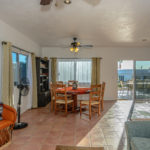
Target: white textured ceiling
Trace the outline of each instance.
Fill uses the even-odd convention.
[[[64,4],[62,0],[53,0],[52,5],[44,7],[39,6],[40,0],[0,0],[0,19],[4,21],[18,30],[31,38],[37,42],[42,46],[68,45],[72,41],[72,37],[77,36],[80,40],[82,44],[92,44],[95,46],[150,46],[150,0],[72,0],[72,3],[69,5]],[[56,8],[55,3],[58,3]]]

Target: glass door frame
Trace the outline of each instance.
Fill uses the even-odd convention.
[[[119,61],[123,62],[124,61],[128,61],[133,63],[132,69],[130,70],[134,71],[132,73],[132,82],[133,82],[132,86],[132,90],[129,92],[133,93],[131,94],[131,98],[129,95],[127,95],[128,98],[124,98],[124,95],[123,98],[119,98],[117,95],[117,99],[120,100],[133,100],[134,99],[134,95],[133,95],[135,90],[134,87],[135,77],[134,73],[135,75],[135,68],[134,70],[135,66],[135,63],[134,65],[135,61],[132,59],[121,59],[117,61],[117,65]],[[117,79],[117,83],[118,85],[119,74],[118,75]],[[118,96],[118,87],[117,89],[117,94]],[[118,69],[117,70],[118,72]],[[129,98],[129,97],[130,97],[130,98]]]

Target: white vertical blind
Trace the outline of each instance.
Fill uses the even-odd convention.
[[[90,84],[91,82],[91,77],[92,63],[91,59],[58,59],[58,81],[68,82],[68,80],[76,80],[78,81],[80,85],[86,84]]]
[[[81,83],[91,83],[91,60],[77,60],[76,63],[76,80],[80,82]]]
[[[58,80],[61,81],[68,82],[68,80],[74,80],[74,69],[75,61],[70,59],[59,59],[58,62]]]

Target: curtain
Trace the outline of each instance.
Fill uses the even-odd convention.
[[[25,109],[27,109],[25,111],[32,108],[32,96],[33,98],[32,93],[33,89],[32,86],[33,88],[32,79],[32,64],[31,66],[32,62],[32,59],[31,54],[28,54],[28,58],[27,71],[27,77],[29,81],[30,85],[29,84],[30,89],[28,95],[25,97],[23,97],[27,99],[23,101],[26,101],[26,105],[27,104]]]
[[[0,43],[0,104],[2,101],[2,91],[1,93],[2,87],[2,45]]]
[[[2,43],[3,55],[3,65],[2,69],[3,67],[2,72],[2,99],[3,103],[9,105],[13,107],[14,103],[13,102],[13,77],[12,62],[12,56],[11,43],[9,42],[4,42]]]
[[[35,54],[33,53],[31,54],[32,64],[32,108],[37,108],[38,104],[37,99],[37,83],[36,68],[36,61]]]
[[[51,79],[52,83],[56,83],[57,79],[57,58],[51,58]]]
[[[100,62],[101,58],[92,58],[92,73],[91,84],[94,85],[100,84]]]

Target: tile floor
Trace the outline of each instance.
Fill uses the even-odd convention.
[[[86,116],[84,116],[80,119],[79,113],[71,113],[65,118],[61,112],[55,115],[49,111],[49,107],[48,106],[44,108],[30,110],[26,112],[22,115],[22,121],[27,121],[30,125],[25,129],[19,130],[13,132],[13,138],[11,144],[7,146],[4,150],[55,150],[56,145],[70,145],[87,146],[94,147],[103,146],[107,150],[126,150],[126,136],[124,130],[124,122],[126,121],[131,105],[131,101],[108,101],[104,103],[105,105],[105,109],[100,117],[94,114],[90,122]]]

